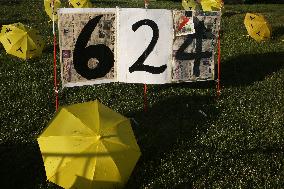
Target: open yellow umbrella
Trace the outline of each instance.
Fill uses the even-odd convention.
[[[75,8],[90,8],[92,7],[92,3],[88,0],[69,0],[70,4]]]
[[[43,133],[39,136],[38,141],[44,162],[47,179],[65,188],[89,189],[94,188],[121,188],[127,181],[135,165],[141,154],[139,147],[137,144],[129,119],[117,113],[97,101],[95,101],[67,106],[60,109]]]
[[[54,16],[54,20],[57,20],[58,18],[57,11],[58,7],[59,9],[61,4],[60,0],[44,0],[44,5],[46,13],[47,13],[51,20],[53,20],[53,14]],[[54,8],[53,10],[52,4],[54,1]]]
[[[216,11],[221,9],[223,5],[223,1],[221,0],[182,0],[182,6],[183,6],[185,10],[198,10],[202,9],[204,11],[212,11],[216,10]]]
[[[35,57],[41,55],[44,45],[43,41],[37,30],[29,28],[21,23],[14,23],[16,24],[4,25],[3,24],[2,28],[0,36],[0,41],[3,45],[7,53],[18,57],[23,59],[27,59]]]
[[[264,17],[263,15],[259,14],[257,14],[247,13],[244,20],[244,23],[248,33],[252,38],[259,42],[263,40],[269,39],[271,35],[271,27],[270,25]]]

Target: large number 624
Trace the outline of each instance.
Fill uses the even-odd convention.
[[[103,77],[109,72],[114,65],[114,57],[113,53],[110,48],[103,44],[89,45],[91,46],[86,47],[89,40],[93,31],[102,17],[104,15],[99,15],[92,19],[88,21],[88,22],[84,27],[79,35],[75,45],[73,57],[73,62],[75,70],[82,76],[88,80]],[[152,66],[143,64],[146,59],[153,50],[156,44],[159,37],[159,30],[157,24],[153,21],[148,19],[144,19],[139,21],[132,25],[132,29],[134,32],[140,27],[144,25],[148,25],[153,30],[153,34],[152,39],[145,51],[142,54],[133,65],[129,69],[130,74],[135,71],[145,71],[154,74],[158,74],[163,73],[166,69],[168,65],[163,65],[159,67]],[[88,67],[88,61],[92,58],[97,58],[98,62],[97,66],[93,69]]]

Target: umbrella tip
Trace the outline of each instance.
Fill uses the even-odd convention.
[[[99,135],[96,137],[98,139],[96,140],[100,140],[104,137],[100,135]]]

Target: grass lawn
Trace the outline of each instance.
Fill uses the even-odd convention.
[[[216,99],[215,82],[165,85],[148,85],[148,112],[144,113],[143,108],[143,85],[114,83],[91,86],[68,88],[60,91],[59,97],[61,105],[90,101],[98,98],[104,104],[124,115],[134,119],[137,123],[133,127],[142,155],[128,183],[126,188],[227,188],[283,188],[284,184],[284,17],[284,4],[264,5],[227,5],[223,11],[221,27],[221,72],[222,92],[221,97]],[[48,22],[48,18],[43,9],[43,0],[19,0],[7,1],[0,1],[0,24],[8,24],[18,22],[29,25],[39,30],[46,42],[46,47],[41,57],[33,60],[23,61],[17,58],[6,54],[4,48],[0,46],[0,155],[0,189],[31,189],[35,188],[48,189],[60,187],[46,181],[43,163],[36,139],[46,126],[55,113],[53,89],[53,67],[52,24]],[[248,37],[243,22],[245,12],[261,12],[272,25],[273,35],[271,40],[259,43]],[[143,1],[134,0],[130,1],[96,0],[96,7],[143,7]],[[150,8],[182,9],[181,3],[159,0],[151,3]],[[206,116],[199,112],[204,112]]]

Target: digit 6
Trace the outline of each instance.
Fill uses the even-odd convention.
[[[102,17],[103,17],[103,15],[99,15],[92,19],[88,21],[88,22],[84,27],[78,37],[75,46],[73,56],[73,61],[74,67],[78,74],[79,74],[83,77],[89,80],[98,78],[103,77],[109,72],[114,65],[114,57],[113,53],[110,49],[110,48],[103,44],[89,45],[91,46],[86,47],[89,40],[93,31]],[[97,65],[94,69],[89,68],[88,66],[88,62],[91,58],[95,58],[99,61]]]

